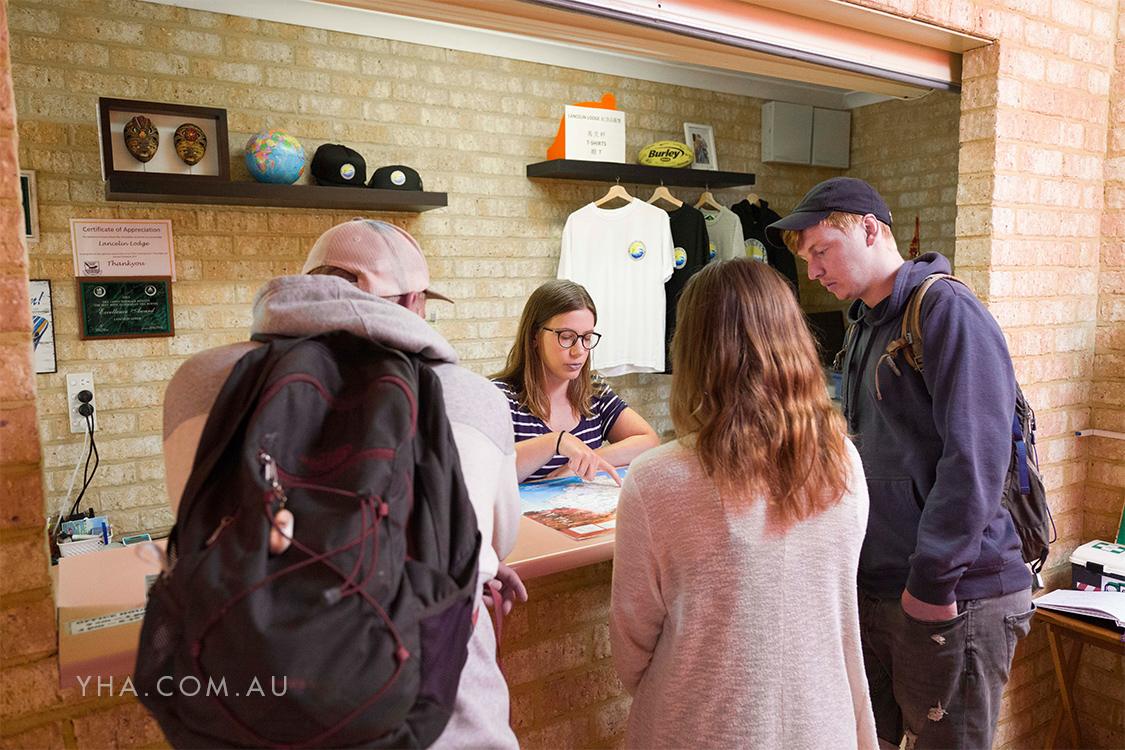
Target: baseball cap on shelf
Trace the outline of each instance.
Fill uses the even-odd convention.
[[[765,228],[768,240],[777,247],[784,247],[781,233],[785,230],[800,231],[814,226],[835,212],[841,212],[862,215],[871,214],[890,228],[892,224],[891,213],[882,197],[872,186],[860,179],[844,177],[835,177],[820,183],[808,192],[791,214]]]
[[[323,144],[317,149],[312,160],[310,171],[318,185],[327,186],[346,186],[363,187],[366,177],[366,166],[364,158],[355,150],[340,144]]]
[[[429,276],[427,263],[418,243],[409,233],[397,226],[381,221],[357,218],[332,227],[322,234],[314,244],[302,269],[304,274],[322,266],[331,266],[348,271],[357,277],[356,284],[361,290],[380,297],[393,297],[412,292],[424,292],[427,297],[452,302],[449,298],[429,289]]]
[[[370,188],[420,191],[423,190],[422,182],[418,172],[410,167],[402,165],[388,165],[375,170],[368,184]]]

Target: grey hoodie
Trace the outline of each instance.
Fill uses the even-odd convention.
[[[344,330],[407,352],[416,353],[429,360],[442,385],[446,409],[460,457],[462,472],[484,541],[479,559],[479,579],[482,584],[495,576],[499,561],[512,552],[520,518],[513,431],[506,399],[488,380],[457,365],[458,358],[451,345],[422,318],[401,306],[362,291],[340,277],[302,275],[277,277],[261,287],[254,300],[251,334],[302,336],[332,330]],[[177,506],[209,411],[237,359],[259,344],[244,342],[201,352],[188,360],[176,373],[166,391],[164,413],[164,448],[168,488],[174,510]],[[432,747],[447,748],[473,747],[514,748],[519,746],[508,724],[508,688],[496,664],[493,629],[487,612],[481,611],[469,648],[469,657],[461,676],[454,712],[446,729]]]

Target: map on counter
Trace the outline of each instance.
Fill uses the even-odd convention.
[[[608,474],[599,473],[594,482],[585,482],[576,477],[571,477],[521,484],[519,488],[523,515],[576,539],[585,539],[611,532],[615,527],[615,518],[620,488]],[[623,479],[627,470],[620,467],[617,472]]]

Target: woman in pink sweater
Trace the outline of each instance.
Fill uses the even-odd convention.
[[[613,659],[622,683],[633,697],[627,732],[627,747],[875,748],[876,740],[860,645],[855,579],[869,502],[861,462],[828,398],[813,340],[790,288],[781,275],[754,259],[711,264],[689,281],[679,303],[674,341],[671,413],[679,438],[634,460],[619,501],[610,627]]]

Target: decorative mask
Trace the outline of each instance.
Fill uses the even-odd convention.
[[[143,163],[147,163],[154,157],[159,145],[159,136],[156,126],[146,117],[141,114],[131,119],[125,126],[123,132],[126,148],[137,160]]]
[[[200,162],[206,152],[207,142],[206,136],[200,127],[192,123],[184,123],[177,128],[174,134],[174,144],[177,155],[185,164],[192,166]]]

